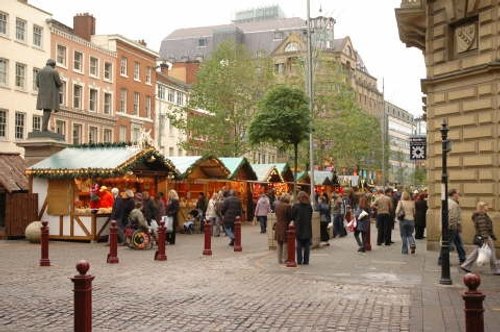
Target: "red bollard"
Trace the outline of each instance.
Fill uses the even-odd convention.
[[[235,221],[234,228],[235,237],[234,246],[234,252],[240,252],[242,251],[241,240],[241,223],[240,218],[241,217],[237,216]]]
[[[162,261],[166,261],[167,259],[166,252],[166,248],[165,244],[166,240],[166,234],[165,221],[161,220],[160,223],[158,230],[158,249],[155,253],[154,260]]]
[[[297,266],[295,256],[295,227],[293,223],[289,225],[287,232],[287,241],[288,257],[286,262],[286,266],[289,267],[295,267]]]
[[[87,261],[82,260],[77,263],[76,268],[79,274],[70,279],[74,282],[74,332],[92,332],[92,283],[94,276],[86,274],[89,269],[90,265]]]
[[[204,226],[204,246],[203,255],[207,255],[210,256],[212,255],[211,244],[211,235],[212,225],[210,221],[208,220],[206,220]]]
[[[463,280],[468,289],[462,296],[465,302],[465,318],[466,332],[484,332],[484,319],[483,315],[484,311],[483,307],[483,303],[485,295],[476,289],[480,286],[480,277],[478,274],[468,273],[464,276]]]
[[[42,221],[41,234],[41,258],[39,264],[41,266],[49,266],[51,265],[49,257],[49,234],[48,221]]]
[[[371,219],[369,219],[367,232],[365,238],[364,247],[366,251],[370,251],[372,250],[371,241]]]
[[[118,263],[119,263],[119,260],[117,256],[117,231],[116,220],[112,220],[111,223],[109,238],[109,252],[107,258],[107,263],[113,264]]]

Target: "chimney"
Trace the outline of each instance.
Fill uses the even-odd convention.
[[[73,25],[74,33],[78,36],[90,42],[92,35],[95,35],[95,26],[96,22],[94,17],[88,13],[81,14],[77,14],[73,19]]]
[[[139,44],[145,47],[147,46],[147,44],[145,40],[143,39],[141,39],[137,41]]]

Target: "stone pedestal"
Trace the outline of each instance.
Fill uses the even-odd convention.
[[[28,134],[28,139],[17,143],[17,145],[25,149],[24,157],[28,165],[31,166],[36,163],[64,149],[68,145],[65,141],[64,136],[53,132],[32,132]]]

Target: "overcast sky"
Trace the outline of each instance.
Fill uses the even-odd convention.
[[[74,14],[88,12],[96,18],[96,34],[120,34],[133,40],[144,39],[152,50],[159,51],[161,40],[177,29],[230,23],[236,11],[277,4],[281,7],[287,17],[300,17],[305,19],[307,15],[307,0],[143,0],[131,2],[120,0],[29,0],[29,3],[53,14],[53,18],[71,27]],[[415,48],[407,48],[399,39],[394,9],[400,6],[402,0],[311,0],[311,17],[318,16],[321,6],[323,16],[331,16],[336,19],[335,38],[350,36],[354,47],[362,57],[369,73],[378,79],[380,91],[384,80],[385,99],[417,116],[422,114],[422,95],[420,91],[420,80],[425,77],[425,66],[422,52]]]

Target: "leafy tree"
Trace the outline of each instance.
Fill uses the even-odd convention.
[[[249,121],[257,103],[272,80],[272,62],[267,57],[259,57],[255,60],[244,46],[235,44],[229,40],[220,44],[218,48],[212,53],[211,57],[201,64],[197,77],[197,81],[192,88],[188,107],[174,113],[171,117],[173,124],[185,134],[186,139],[180,144],[183,149],[190,151],[194,150],[201,154],[210,153],[220,156],[239,156],[248,151],[249,145],[246,139],[246,132]]]
[[[310,116],[307,97],[302,90],[283,85],[278,85],[269,91],[260,102],[256,113],[249,127],[249,140],[251,144],[269,143],[283,147],[292,146],[294,151],[294,194],[296,190],[296,184],[298,157],[298,149],[299,143],[307,138],[310,126]]]

